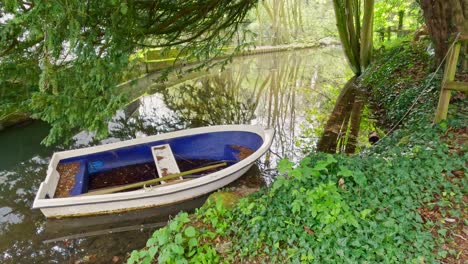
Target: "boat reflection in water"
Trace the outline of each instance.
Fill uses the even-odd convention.
[[[199,207],[204,203],[208,195],[206,195],[185,202],[166,206],[137,210],[121,213],[114,214],[74,218],[54,219],[50,219],[45,222],[44,231],[42,238],[44,243],[51,243],[66,240],[87,238],[104,235],[113,234],[129,231],[135,231],[147,229],[153,230],[165,225],[171,216],[174,216],[181,211],[190,212]]]

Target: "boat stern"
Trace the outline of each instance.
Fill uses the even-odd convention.
[[[60,176],[56,169],[60,159],[59,155],[56,153],[54,153],[51,159],[47,170],[47,174],[46,178],[40,185],[35,197],[32,208],[35,209],[40,209],[47,201],[49,199],[53,198]]]

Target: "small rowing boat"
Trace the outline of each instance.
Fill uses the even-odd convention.
[[[227,185],[243,175],[270,147],[274,134],[272,129],[265,130],[261,127],[248,125],[224,125],[190,129],[98,146],[54,153],[49,164],[45,181],[41,183],[34,201],[33,208],[41,210],[46,217],[55,218],[106,214],[171,204],[191,199],[209,193]]]

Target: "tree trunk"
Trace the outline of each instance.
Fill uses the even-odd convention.
[[[398,31],[397,33],[400,38],[403,34],[403,25],[405,12],[404,10],[400,10],[398,13]]]
[[[468,0],[421,0],[421,7],[423,10],[425,21],[430,35],[435,47],[435,53],[438,64],[442,61],[446,54],[450,44],[450,36],[455,33],[468,33],[468,20],[464,18],[468,18]]]
[[[363,3],[359,0],[333,0],[338,31],[345,55],[353,71],[356,75],[360,75],[370,63],[372,49],[374,4],[374,0],[363,0]],[[362,13],[362,22],[361,19],[361,11]]]

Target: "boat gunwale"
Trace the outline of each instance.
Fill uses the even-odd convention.
[[[128,198],[114,199],[110,201],[105,201],[99,202],[91,201],[83,203],[76,203],[61,205],[55,205],[37,207],[32,209],[51,208],[56,208],[66,206],[83,205],[98,204],[102,204],[116,202],[120,202],[127,201],[136,200],[144,198],[151,198],[163,196],[177,193],[182,192],[200,187],[200,185],[195,186],[191,185],[186,188],[179,190],[175,190],[170,192],[158,193],[154,193],[151,195],[132,197]],[[230,177],[237,172],[232,172],[234,173],[225,174],[201,185],[209,183],[213,183],[221,180],[227,177]],[[147,190],[137,190],[133,192],[142,191],[145,193],[150,193],[155,190],[153,189]],[[245,169],[247,167],[252,166],[252,162],[238,169],[239,170]],[[102,194],[104,195],[87,196],[85,197],[93,197],[106,195],[108,194]],[[206,194],[207,193],[201,193],[193,198]],[[54,198],[57,199],[67,199],[65,198]],[[172,203],[177,203],[181,201],[176,201]],[[82,198],[86,196],[74,198]],[[115,194],[121,194],[120,192]],[[157,205],[158,207],[163,205]],[[159,189],[163,187],[157,188]],[[48,200],[50,199],[45,199]],[[153,207],[155,206],[150,206]],[[126,210],[128,209],[123,209]]]
[[[257,125],[223,125],[216,126],[196,128],[177,131],[141,138],[134,139],[97,146],[59,152],[54,153],[50,162],[46,178],[41,184],[35,198],[33,205],[33,209],[52,208],[67,206],[93,204],[132,200],[139,199],[162,196],[192,189],[199,187],[206,184],[220,180],[233,174],[238,171],[250,166],[268,150],[271,144],[274,134],[274,129],[266,129]],[[126,192],[108,194],[60,198],[38,198],[43,191],[44,185],[49,184],[53,180],[52,175],[55,169],[53,165],[63,159],[80,155],[87,155],[119,148],[161,140],[186,136],[201,134],[219,132],[225,131],[251,132],[260,136],[263,140],[262,144],[253,154],[233,165],[200,178],[195,179],[177,184],[155,188],[148,190],[142,189]]]

